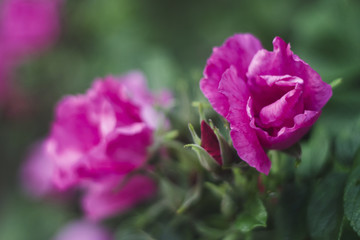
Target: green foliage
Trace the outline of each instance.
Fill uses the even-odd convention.
[[[244,233],[246,233],[252,230],[257,227],[266,227],[267,217],[267,213],[265,208],[261,200],[257,197],[251,198],[251,197],[246,200],[246,201],[244,205],[244,211],[236,218],[234,226],[236,229]]]
[[[359,150],[360,146],[360,134],[355,134],[360,132],[360,118],[359,118],[352,122],[345,128],[340,132],[339,133],[336,139],[336,154],[340,162],[346,165],[350,165],[352,164],[355,157],[356,152]]]
[[[358,234],[360,237],[360,166],[356,167],[358,168],[353,169],[349,177],[348,181],[346,185],[344,197],[344,206],[345,216],[349,219],[350,223],[353,228]]]
[[[330,137],[328,132],[323,125],[318,124],[312,131],[312,136],[310,140],[302,145],[302,153],[301,162],[297,169],[296,173],[299,177],[303,178],[307,178],[316,177],[321,171],[325,167],[326,163],[329,159],[328,157],[329,153],[330,143]]]
[[[307,203],[309,194],[309,190],[307,186],[293,183],[292,184],[286,183],[280,197],[275,214],[276,234],[277,239],[284,239],[301,240],[306,239],[307,235],[308,235],[307,230],[306,222],[307,216]]]
[[[143,231],[130,229],[119,229],[115,234],[115,239],[128,240],[156,240]]]
[[[343,191],[347,175],[343,173],[332,172],[319,182],[317,183],[312,192],[307,211],[307,219],[309,231],[312,239],[323,239],[325,240],[338,239],[341,224],[343,216],[342,200],[343,198]]]
[[[209,153],[204,149],[200,146],[196,144],[188,144],[184,147],[192,149],[197,155],[200,163],[203,167],[209,171],[217,171],[220,167],[219,165],[213,157],[209,155]]]
[[[51,239],[61,226],[71,220],[73,216],[63,208],[61,206],[47,203],[39,203],[32,201],[26,201],[19,196],[6,198],[4,207],[0,208],[1,213],[0,218],[0,239],[17,240],[46,240]]]

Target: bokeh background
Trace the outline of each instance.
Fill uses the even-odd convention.
[[[358,134],[347,131],[349,125],[359,117],[360,111],[360,0],[275,0],[271,1],[265,0],[213,0],[187,0],[179,1],[157,0],[146,1],[134,0],[83,0],[79,1],[67,1],[61,12],[61,34],[57,42],[46,50],[26,58],[16,70],[14,79],[25,95],[25,100],[14,105],[17,110],[1,109],[0,115],[0,240],[43,240],[50,239],[60,227],[68,221],[80,217],[78,208],[68,205],[44,200],[32,199],[22,189],[19,178],[19,169],[27,154],[29,148],[33,143],[46,136],[52,116],[55,103],[64,95],[82,93],[89,87],[94,78],[112,74],[117,75],[133,69],[142,70],[148,78],[151,89],[169,88],[174,91],[176,98],[174,129],[186,128],[186,123],[197,121],[197,111],[190,105],[193,100],[203,100],[198,84],[207,59],[210,55],[213,46],[221,45],[225,39],[235,33],[248,32],[258,37],[267,49],[272,50],[272,39],[276,36],[280,36],[291,44],[293,51],[312,66],[327,83],[342,77],[342,84],[335,89],[333,97],[325,108],[321,120],[333,135],[345,138]]]

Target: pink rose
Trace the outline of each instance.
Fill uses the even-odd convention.
[[[95,223],[83,220],[78,220],[80,221],[75,221],[71,222],[59,231],[53,239],[56,240],[110,240],[114,239],[111,235],[108,230],[101,226]]]
[[[58,189],[67,189],[77,187],[83,188],[85,194],[82,206],[90,219],[99,219],[122,212],[153,195],[156,189],[155,183],[148,177],[136,175],[129,179],[125,179],[127,174],[144,167],[149,157],[148,151],[153,142],[154,131],[166,120],[163,115],[154,109],[153,104],[156,98],[147,89],[145,79],[140,72],[132,72],[124,76],[118,77],[109,76],[104,79],[97,79],[86,94],[64,97],[58,104],[56,108],[55,117],[49,136],[46,141],[45,148],[55,166],[54,169],[53,180]]]
[[[277,37],[273,40],[274,50],[270,52],[262,48],[260,41],[250,34],[237,34],[227,39],[222,46],[213,49],[213,53],[207,62],[204,72],[204,77],[200,83],[201,89],[215,110],[229,121],[231,129],[231,137],[235,148],[240,158],[259,171],[268,174],[271,167],[271,163],[264,149],[286,149],[295,143],[306,133],[319,117],[322,108],[330,98],[332,94],[331,86],[322,81],[320,76],[313,69],[290,50],[290,45],[285,43],[281,38]]]

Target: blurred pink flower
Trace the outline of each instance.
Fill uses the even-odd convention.
[[[113,237],[108,230],[101,226],[95,223],[89,221],[83,220],[77,220],[79,221],[74,221],[69,223],[57,233],[53,240],[110,240],[114,239]]]
[[[4,0],[0,2],[0,106],[7,105],[8,110],[17,114],[22,111],[27,111],[27,108],[20,106],[26,102],[20,102],[25,96],[19,95],[21,88],[14,86],[11,76],[23,59],[29,55],[40,51],[46,48],[50,45],[55,42],[59,34],[60,24],[60,6],[63,0]],[[14,100],[18,103],[13,104]]]
[[[149,157],[148,151],[153,142],[154,132],[157,128],[163,126],[162,122],[166,121],[165,116],[153,108],[156,97],[151,94],[147,87],[145,78],[138,72],[132,72],[121,77],[109,76],[103,79],[96,79],[86,94],[65,97],[56,105],[55,118],[49,135],[44,144],[46,154],[54,165],[52,179],[54,183],[60,190],[64,190],[76,187],[83,189],[85,193],[83,207],[88,217],[94,219],[99,219],[125,211],[136,204],[150,197],[155,193],[156,187],[152,179],[144,176],[135,175],[122,186],[124,178],[130,173],[140,168],[147,168],[145,164]]]
[[[59,24],[60,20],[59,15],[59,4],[62,2],[58,0],[4,0],[0,6],[0,46],[2,49],[0,52],[8,61],[12,61],[14,57],[23,57],[28,54],[42,49],[55,41],[59,33]]]
[[[330,98],[332,94],[331,86],[322,81],[320,76],[313,69],[290,50],[290,45],[285,43],[281,38],[277,37],[273,40],[274,50],[270,52],[262,48],[260,41],[250,34],[237,34],[227,39],[222,46],[213,49],[213,53],[207,62],[204,72],[204,77],[200,83],[201,89],[215,110],[229,121],[231,129],[231,138],[240,158],[259,171],[267,174],[270,169],[271,163],[264,149],[286,149],[295,143],[306,133],[319,117],[322,108]]]

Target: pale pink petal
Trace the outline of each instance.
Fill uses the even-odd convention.
[[[59,231],[53,239],[54,240],[112,240],[114,239],[111,235],[109,231],[100,225],[99,225],[94,222],[89,221],[85,220],[77,220],[79,221],[74,221],[69,223]]]
[[[32,196],[38,198],[48,196],[52,194],[57,193],[57,188],[53,185],[52,178],[54,171],[54,164],[51,160],[49,156],[44,148],[44,142],[39,142],[31,148],[31,150],[22,168],[21,173],[21,181],[24,188],[27,193]]]

